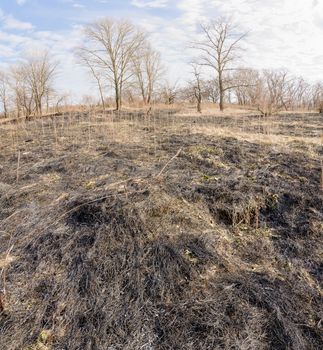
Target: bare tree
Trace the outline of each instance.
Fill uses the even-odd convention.
[[[101,102],[103,110],[105,110],[104,86],[104,72],[102,68],[93,62],[93,60],[91,54],[85,49],[79,48],[76,53],[79,60],[81,64],[87,68],[90,72],[96,83],[99,91],[100,97]]]
[[[53,86],[49,86],[45,91],[44,100],[46,104],[46,113],[49,113],[51,107],[53,107],[56,103],[56,92]]]
[[[142,49],[142,51],[138,51],[133,58],[133,70],[136,84],[138,87],[143,100],[144,104],[150,104],[158,81],[160,79],[163,72],[163,68],[161,63],[160,54],[154,50],[152,48],[148,43],[147,46]]]
[[[28,118],[32,114],[33,110],[33,92],[27,84],[26,71],[22,65],[23,64],[18,64],[15,66],[11,67],[11,87],[13,91],[14,96],[14,100],[17,118],[19,118],[22,114]]]
[[[176,82],[173,84],[172,84],[168,81],[166,81],[162,87],[161,90],[161,97],[163,100],[165,104],[169,105],[174,104],[174,103],[179,91],[177,87],[177,82]]]
[[[104,71],[104,78],[108,80],[114,87],[116,108],[118,111],[122,105],[122,94],[126,83],[130,80],[133,75],[132,66],[132,59],[136,52],[140,51],[145,42],[146,38],[145,33],[128,21],[121,21],[109,19],[103,19],[87,26],[85,29],[86,41],[81,49],[87,56],[91,65],[98,72]]]
[[[287,110],[291,103],[290,85],[292,80],[287,71],[283,70],[264,70],[262,74],[261,78],[258,82],[257,89],[257,95],[256,104],[259,111],[264,115],[270,115],[283,109]]]
[[[200,67],[196,64],[193,63],[191,66],[192,66],[192,70],[193,78],[189,83],[188,88],[186,89],[189,100],[190,99],[194,100],[196,103],[197,112],[202,113],[202,109],[203,87],[204,83],[201,77],[201,72]]]
[[[198,49],[201,53],[200,60],[200,64],[214,69],[217,75],[219,91],[219,98],[220,110],[224,111],[224,102],[225,92],[233,88],[234,86],[226,74],[229,71],[234,69],[233,66],[234,62],[239,58],[240,42],[246,35],[246,33],[242,34],[236,34],[237,28],[231,21],[224,19],[220,19],[218,20],[214,20],[206,25],[202,24],[201,27],[202,28],[203,40],[194,43],[193,48]]]
[[[210,102],[214,103],[214,104],[218,102],[219,98],[219,93],[218,80],[216,79],[211,79],[209,80],[205,80],[204,83],[204,88],[205,98]]]
[[[2,106],[3,112],[3,116],[6,118],[8,116],[9,108],[8,103],[9,105],[9,81],[8,76],[5,72],[1,72],[0,70],[0,102]]]
[[[95,107],[97,103],[96,98],[94,96],[85,94],[86,95],[83,95],[81,100],[81,104],[84,109],[88,109],[89,108],[91,109]]]
[[[137,92],[133,85],[129,85],[125,90],[124,88],[123,94],[123,98],[128,104],[132,104],[135,103],[136,99],[136,94]]]
[[[67,93],[63,93],[57,94],[57,93],[52,96],[53,100],[53,110],[55,114],[60,114],[63,107],[66,109],[67,103],[69,97]]]
[[[44,52],[42,53],[29,56],[23,61],[11,68],[11,87],[14,93],[17,115],[19,118],[21,111],[27,117],[34,113],[41,116],[43,111],[43,104],[46,103],[48,110],[49,98],[53,91],[53,82],[58,64],[51,59],[48,52]]]
[[[302,108],[307,107],[305,106],[309,104],[308,98],[310,91],[310,84],[307,83],[302,77],[298,77],[298,78],[291,79],[290,83],[288,85],[288,93],[290,96],[290,104],[289,108],[293,107],[296,108]]]
[[[21,67],[24,71],[27,84],[32,94],[36,114],[40,116],[42,115],[42,109],[45,96],[52,87],[53,80],[57,67],[57,63],[51,60],[50,56],[48,52],[43,53],[34,55],[27,58],[27,62]]]
[[[233,72],[232,77],[232,81],[235,82],[235,87],[231,90],[234,94],[236,100],[239,105],[249,105],[251,106],[256,104],[257,96],[257,89],[260,79],[260,75],[258,71],[253,69],[247,69],[240,69]]]
[[[315,108],[319,109],[320,113],[323,113],[323,85],[322,83],[318,83],[314,85],[311,90],[311,100],[312,100],[311,104],[313,108]]]

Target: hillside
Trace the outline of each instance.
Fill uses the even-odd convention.
[[[128,113],[74,113],[23,122],[0,125],[0,267],[2,291],[0,309],[0,348],[5,350],[94,349],[106,350],[147,349],[276,349],[319,349],[323,341],[322,333],[323,231],[322,114],[273,116],[266,118],[254,116],[227,117],[178,115],[174,112]]]

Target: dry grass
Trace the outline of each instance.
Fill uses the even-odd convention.
[[[0,259],[0,269],[6,268],[8,266],[15,260],[15,257],[10,255],[6,255],[3,259]]]
[[[6,273],[6,291],[4,309],[0,315],[0,341],[3,349],[162,349],[318,349],[322,341],[322,253],[323,201],[320,160],[323,155],[321,117],[317,115],[289,116],[261,119],[253,117],[186,116],[170,111],[155,111],[149,118],[144,112],[100,113],[73,113],[58,117],[1,126],[0,209],[0,262]],[[16,182],[18,152],[20,152],[19,178]]]

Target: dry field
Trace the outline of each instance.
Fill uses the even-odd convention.
[[[230,349],[249,350],[274,349],[312,350],[321,348],[323,324],[322,298],[323,268],[323,116],[318,114],[286,115],[265,118],[243,115],[213,116],[209,114],[202,116],[155,110],[148,116],[143,112],[100,113],[96,112],[72,113],[57,117],[0,125],[0,289],[0,348],[4,350],[97,349],[103,350]]]

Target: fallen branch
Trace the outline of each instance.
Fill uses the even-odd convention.
[[[156,178],[158,178],[162,175],[165,170],[174,159],[178,157],[182,150],[182,148],[180,148],[176,154],[169,160],[158,174],[157,174]]]

